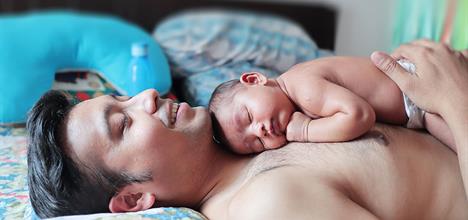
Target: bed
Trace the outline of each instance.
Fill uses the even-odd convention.
[[[238,77],[241,71],[252,69],[265,72],[271,76],[275,76],[296,63],[332,54],[334,48],[336,12],[330,7],[325,5],[304,5],[279,3],[227,1],[114,1],[106,0],[104,1],[1,1],[0,12],[15,12],[59,8],[106,13],[118,16],[140,25],[160,43],[169,60],[173,79],[173,88],[166,96],[170,98],[186,101],[193,105],[206,105],[211,91],[219,82]],[[36,218],[29,203],[26,176],[26,154],[27,140],[24,125],[0,125],[0,219],[27,219]],[[73,71],[55,78],[54,88],[68,91],[80,99],[84,100],[104,94],[119,94],[110,84],[90,71],[77,72]],[[187,45],[180,47],[181,36],[195,40],[205,40],[185,29],[177,29],[173,24],[192,26],[195,19],[204,31],[213,31],[217,39],[207,39],[216,46],[223,39],[235,47],[250,48],[250,51],[263,51],[254,55],[245,52],[232,55],[229,59],[222,55],[215,56],[221,49],[217,47],[209,53],[210,59],[203,59],[205,53],[193,53],[201,50],[195,45]],[[137,213],[117,214],[104,214],[64,217],[68,219],[204,219],[206,218],[195,210],[181,207],[163,207]],[[232,37],[239,28],[257,33],[255,42],[252,38],[242,41],[236,40]],[[215,19],[231,31],[222,31],[214,29],[204,21]],[[202,59],[195,65],[190,65],[194,59]],[[275,57],[268,57],[271,53],[279,54]]]

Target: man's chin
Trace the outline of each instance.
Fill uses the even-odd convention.
[[[196,132],[200,137],[201,139],[201,136],[207,136],[211,138],[213,135],[213,130],[212,121],[206,108],[202,107],[194,107],[195,113],[196,113],[192,121],[192,124],[195,130],[195,134]]]

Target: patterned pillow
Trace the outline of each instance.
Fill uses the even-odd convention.
[[[54,220],[117,220],[129,220],[133,219],[148,220],[207,220],[207,218],[195,211],[191,209],[185,208],[178,208],[167,207],[163,208],[156,208],[138,212],[128,213],[106,213],[87,215],[63,216],[65,217],[51,218]]]
[[[13,128],[0,126],[0,219],[21,219],[31,217],[31,207],[28,203],[28,191],[26,175],[27,171],[26,156],[26,148],[27,144],[26,133],[23,128]]]
[[[184,98],[193,105],[206,105],[212,92],[216,86],[227,80],[238,78],[243,71],[257,70],[272,76],[276,76],[290,68],[294,64],[324,56],[331,55],[331,52],[319,49],[315,43],[299,25],[287,19],[273,15],[253,13],[246,11],[218,10],[208,9],[201,11],[187,11],[168,18],[156,27],[153,35],[165,52],[170,62],[173,77],[179,82],[179,90],[183,90]]]

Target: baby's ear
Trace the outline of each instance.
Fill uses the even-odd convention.
[[[260,73],[256,72],[246,72],[241,75],[240,80],[241,83],[249,85],[264,85],[266,84],[268,80],[267,77]]]

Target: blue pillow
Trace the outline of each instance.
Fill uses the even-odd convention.
[[[171,88],[171,81],[168,63],[159,45],[141,28],[114,17],[92,14],[82,14],[65,11],[49,11],[17,15],[6,15],[0,16],[0,123],[20,123],[25,121],[27,112],[45,91],[51,88],[55,73],[60,70],[69,69],[84,69],[96,71],[119,91],[125,95],[128,90],[128,65],[131,59],[131,44],[137,42],[148,43],[149,59],[158,78],[158,82],[155,88],[163,94]]]
[[[238,79],[244,71],[259,71],[266,74],[270,77],[275,77],[289,69],[292,65],[321,57],[333,55],[332,52],[318,48],[313,39],[296,23],[291,20],[271,14],[252,13],[247,11],[212,9],[194,11],[189,10],[170,17],[161,22],[154,30],[153,35],[164,50],[173,68],[172,76],[181,79],[182,92],[183,98],[193,105],[207,105],[212,92],[216,86],[225,81],[232,79]]]

